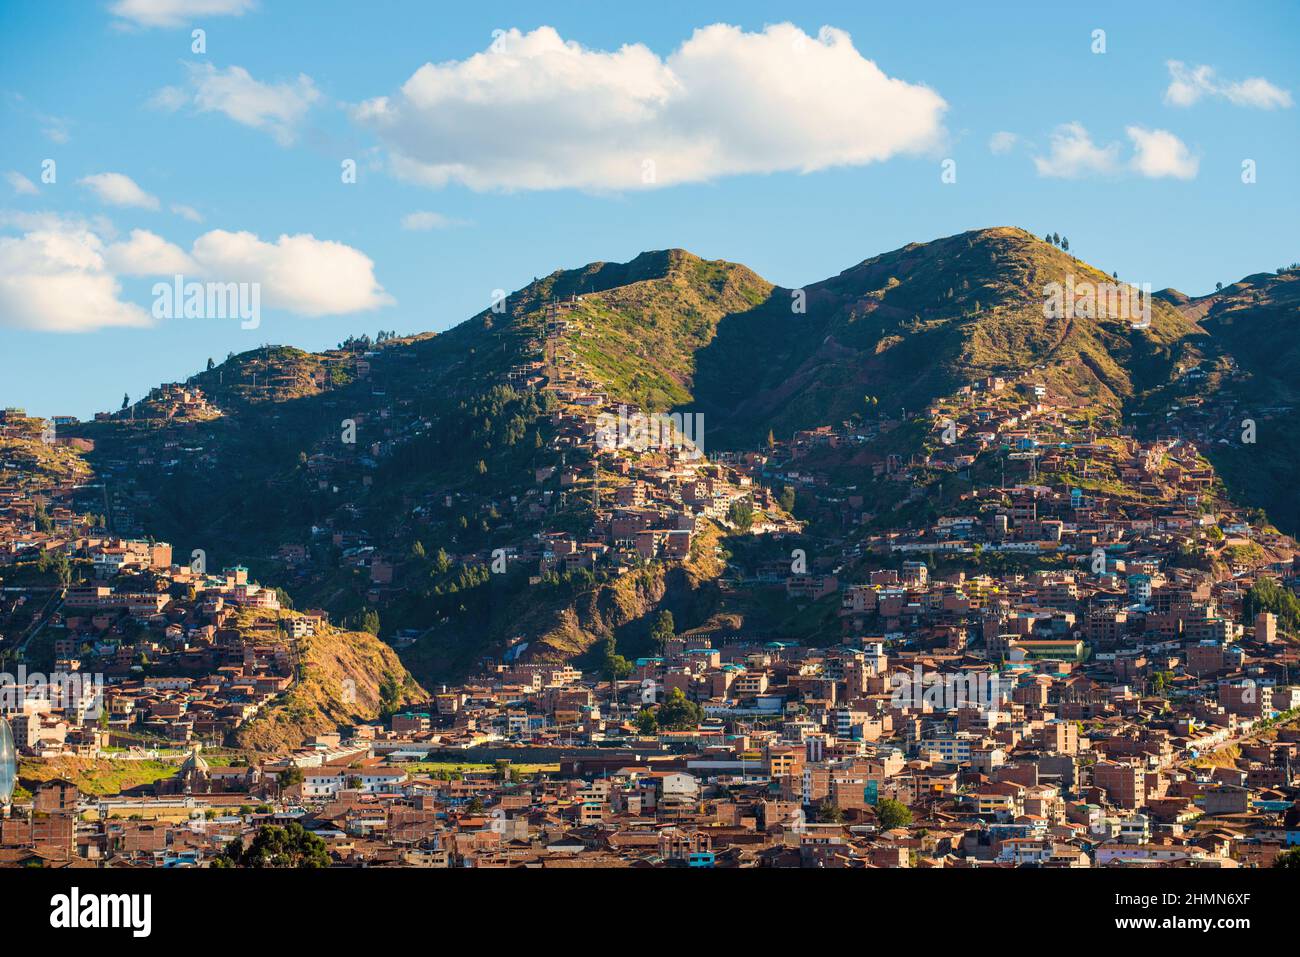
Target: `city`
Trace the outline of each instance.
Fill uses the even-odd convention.
[[[752,452],[709,458],[693,445],[602,433],[601,423],[630,416],[567,362],[563,343],[584,333],[580,322],[552,328],[551,358],[512,368],[507,377],[546,397],[555,454],[592,465],[535,469],[535,498],[591,498],[591,527],[575,535],[543,528],[507,547],[442,557],[467,569],[520,566],[529,578],[598,571],[615,581],[656,566],[719,563],[725,535],[762,536],[781,557],[721,570],[726,593],[772,596],[799,609],[832,609],[806,641],[739,628],[676,632],[670,611],[656,617],[651,653],[629,659],[608,648],[594,668],[531,661],[518,643],[459,683],[424,692],[374,635],[358,634],[366,672],[344,665],[331,690],[343,706],[374,701],[382,718],[305,728],[288,754],[261,755],[264,730],[292,714],[295,689],[309,682],[303,644],[347,633],[322,610],[293,611],[241,566],[211,571],[175,561],[168,543],[111,536],[96,515],[76,511],[77,486],[42,485],[40,452],[58,460],[70,482],[82,474],[76,437],[41,444],[39,423],[7,409],[3,438],[33,454],[7,462],[5,555],[33,584],[6,587],[6,614],[23,625],[28,657],[44,633],[54,675],[95,675],[99,685],[11,689],[10,722],[27,771],[105,761],[136,783],[117,794],[86,791],[56,773],[19,778],[32,815],[12,814],[0,833],[6,863],[130,861],[168,867],[209,865],[268,826],[306,825],[332,863],[421,866],[714,866],[919,867],[1270,866],[1300,840],[1292,765],[1300,740],[1294,584],[1300,564],[1293,540],[1222,499],[1213,469],[1185,434],[1147,442],[1083,419],[1035,378],[986,377],[912,417],[936,437],[933,453],[871,464],[880,478],[916,489],[934,479],[970,482],[931,524],[891,526],[871,520],[862,497],[825,479],[814,465],[829,450],[856,448],[908,423],[888,418],[815,427]],[[221,410],[180,385],[149,431],[152,447],[181,447]],[[791,489],[809,514],[834,506],[843,534],[813,540],[779,502]],[[341,551],[378,588],[406,561],[367,545]],[[311,565],[306,544],[279,549],[291,580]],[[381,404],[377,417],[406,432],[397,404]],[[307,473],[346,480],[311,455]],[[353,362],[380,365],[398,341]],[[981,481],[979,464],[1001,458]]]
[[[1298,11],[1278,0],[1229,11],[1208,3],[888,7],[764,0],[637,12],[561,1],[457,9],[402,1],[367,10],[336,0],[94,0],[59,13],[16,1],[0,12],[0,872],[16,922],[46,935],[183,944],[206,922],[324,947],[422,942],[448,900],[450,927],[623,941],[646,924],[710,941],[771,901],[800,936],[838,916],[882,915],[920,942],[945,904],[1036,942],[1177,931],[1232,936],[1287,924],[1280,871],[1300,867],[1300,441],[1300,269],[1294,241]],[[749,898],[730,909],[717,884]]]

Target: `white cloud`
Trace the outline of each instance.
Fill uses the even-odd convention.
[[[355,121],[375,131],[388,148],[393,170],[400,176],[437,187],[455,181],[476,189],[632,189],[702,181],[726,175],[858,165],[936,148],[943,142],[945,101],[931,89],[888,76],[856,50],[848,33],[825,26],[814,39],[787,22],[751,34],[721,23],[698,30],[665,59],[638,43],[610,52],[587,49],[547,27],[503,33],[487,50],[463,60],[421,66],[393,96],[371,99],[352,110]]]
[[[190,102],[190,95],[184,88],[177,86],[167,86],[157,90],[146,104],[152,108],[170,112],[178,110]]]
[[[109,245],[106,249],[104,257],[107,264],[117,274],[129,276],[154,276],[181,273],[197,274],[200,270],[193,259],[176,246],[147,230],[134,229],[127,240]]]
[[[39,193],[38,187],[28,178],[19,172],[11,170],[5,173],[5,178],[16,194],[23,195],[35,195]]]
[[[1032,159],[1040,176],[1073,179],[1093,174],[1108,174],[1116,172],[1119,167],[1119,143],[1112,143],[1102,147],[1093,143],[1087,130],[1079,122],[1070,122],[1057,127],[1051,136],[1050,151],[1047,157],[1037,156]]]
[[[66,144],[70,139],[69,129],[70,121],[66,118],[45,113],[20,93],[8,92],[4,96],[14,107],[29,117],[41,127],[42,134],[56,144]]]
[[[312,317],[372,310],[393,301],[374,278],[373,262],[361,252],[342,243],[319,240],[309,234],[281,235],[275,243],[267,242],[249,232],[209,231],[196,239],[189,253],[147,230],[133,230],[128,240],[108,246],[105,260],[121,274],[135,276],[169,276],[180,272],[187,279],[260,283],[262,300],[268,306]]]
[[[993,134],[989,141],[989,148],[992,153],[997,154],[1003,154],[1007,153],[1014,147],[1018,140],[1017,134],[1006,131],[998,131]]]
[[[51,218],[38,228],[19,237],[0,236],[0,326],[59,332],[84,332],[104,327],[149,325],[149,316],[140,306],[120,300],[120,285],[105,261],[103,241],[83,224]]]
[[[405,215],[401,221],[402,228],[411,231],[427,231],[448,228],[459,225],[463,225],[462,221],[435,212],[423,211],[417,211]]]
[[[47,211],[27,212],[0,208],[0,228],[29,232],[41,231],[88,230],[102,239],[112,239],[117,235],[111,221],[105,216],[97,214],[89,218],[59,214]]]
[[[1294,103],[1290,94],[1261,77],[1252,77],[1237,81],[1222,81],[1217,78],[1215,69],[1206,65],[1189,67],[1181,61],[1171,60],[1166,63],[1171,79],[1165,94],[1166,103],[1187,108],[1206,96],[1225,99],[1234,105],[1262,109],[1289,108]]]
[[[1289,91],[1278,88],[1262,77],[1253,77],[1228,84],[1224,90],[1224,96],[1235,105],[1252,107],[1262,109],[1289,108],[1294,103]]]
[[[134,207],[155,210],[159,208],[159,200],[146,192],[129,177],[124,174],[113,172],[88,175],[77,182],[93,190],[102,202],[113,206]]]
[[[57,117],[42,117],[43,126],[42,131],[45,136],[53,142],[59,145],[69,143],[70,135],[67,129],[67,121]]]
[[[64,218],[51,214],[0,214],[0,226],[27,230],[20,236],[0,236],[0,326],[63,332],[83,332],[111,326],[148,326],[153,319],[140,305],[122,300],[119,277],[170,277],[180,273],[188,281],[259,282],[262,305],[310,317],[368,311],[394,302],[374,277],[374,264],[363,252],[338,242],[319,240],[308,234],[282,235],[274,242],[263,241],[251,233],[214,230],[199,237],[188,252],[148,230],[134,229],[125,241],[106,242],[106,224]]]
[[[189,221],[198,223],[203,221],[203,217],[197,210],[190,206],[178,203],[174,203],[169,207],[173,213]]]
[[[272,244],[251,233],[214,230],[199,237],[192,246],[191,254],[203,276],[224,281],[261,282],[263,300],[268,306],[281,308],[306,316],[334,315],[375,309],[394,302],[375,279],[372,260],[360,251],[341,243],[317,239],[310,234],[282,235]]]
[[[112,14],[134,25],[144,27],[174,27],[186,24],[199,17],[239,16],[254,7],[253,0],[114,0],[109,9]]]
[[[173,111],[191,103],[199,112],[220,112],[241,125],[268,132],[284,146],[294,141],[298,124],[321,95],[308,75],[300,74],[293,82],[263,83],[255,79],[243,67],[235,66],[222,70],[210,64],[188,64],[188,89],[172,86],[159,89],[148,102],[151,107]]]
[[[1073,179],[1094,175],[1113,175],[1121,173],[1126,168],[1149,178],[1172,177],[1182,179],[1193,179],[1198,172],[1199,160],[1177,136],[1166,130],[1152,130],[1136,125],[1126,126],[1126,132],[1133,144],[1134,152],[1126,165],[1120,162],[1121,145],[1116,141],[1103,146],[1094,143],[1087,129],[1077,121],[1058,126],[1051,136],[1048,156],[1034,156],[1033,161],[1040,176]]]
[[[1134,125],[1126,128],[1126,132],[1134,144],[1135,154],[1129,165],[1143,175],[1150,178],[1171,177],[1190,180],[1196,176],[1199,166],[1199,159],[1191,155],[1186,145],[1176,135],[1164,130],[1150,130]]]

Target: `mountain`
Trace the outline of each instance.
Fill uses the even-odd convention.
[[[1300,363],[1300,268],[1294,267],[1274,274],[1253,274],[1210,295],[1190,300],[1180,311],[1199,322],[1224,352],[1234,357],[1241,367],[1258,380],[1258,398],[1264,402],[1294,403],[1300,396],[1300,382],[1295,375]]]
[[[1260,475],[1230,478],[1233,492],[1265,495],[1284,529],[1300,528],[1300,517],[1259,478],[1294,472],[1296,446],[1279,442],[1244,450],[1223,444],[1225,424],[1249,404],[1265,422],[1292,401],[1296,368],[1294,275],[1250,277],[1209,297],[1191,298],[1170,289],[1149,297],[1146,316],[1124,311],[1130,286],[1019,228],[997,227],[901,247],[798,289],[777,287],[744,266],[672,249],[550,273],[445,333],[352,339],[320,354],[277,346],[244,352],[73,433],[95,444],[88,458],[102,480],[115,531],[164,537],[185,554],[202,547],[214,564],[246,563],[257,577],[285,586],[299,607],[320,606],[349,628],[375,610],[404,664],[425,684],[472,670],[484,654],[595,662],[607,643],[630,653],[650,652],[649,627],[662,610],[672,611],[680,630],[751,627],[813,635],[828,625],[825,615],[751,601],[728,584],[728,558],[756,569],[790,551],[737,533],[749,517],[715,516],[702,523],[685,560],[608,568],[556,566],[551,541],[609,542],[598,516],[626,478],[591,444],[587,421],[599,407],[703,415],[705,453],[750,451],[809,429],[850,422],[855,440],[804,459],[801,468],[829,475],[867,504],[854,507],[902,519],[926,485],[903,485],[881,470],[885,459],[925,463],[934,451],[934,412],[989,376],[1024,389],[1044,388],[1084,426],[1095,421],[1155,435],[1178,424],[1234,476],[1269,457]],[[822,543],[841,537],[844,503],[800,497],[796,511]],[[776,503],[784,479],[749,495],[762,521],[785,527],[790,502]],[[498,554],[510,559],[507,574],[489,570]],[[726,486],[725,470],[709,465],[709,476]]]
[[[716,441],[750,446],[773,431],[780,435],[861,412],[865,395],[887,399],[891,407],[918,408],[982,376],[1012,374],[1042,365],[1049,385],[1081,401],[1118,410],[1131,395],[1168,376],[1177,360],[1177,345],[1196,331],[1195,323],[1166,302],[1152,298],[1149,328],[1136,330],[1126,317],[1044,319],[1045,289],[1051,284],[1115,283],[1112,277],[1018,228],[1002,227],[975,231],[878,255],[831,278],[797,289],[777,288],[737,263],[702,260],[682,250],[645,253],[623,266],[600,264],[552,277],[548,290],[583,295],[569,315],[582,326],[574,348],[583,365],[617,397],[644,407],[702,412]]]
[[[748,315],[772,300],[774,287],[746,267],[723,261],[706,261],[681,249],[644,253],[624,266],[597,265],[592,279],[620,279],[617,284],[585,282],[587,270],[555,276],[555,287],[581,293],[566,315],[578,328],[573,344],[578,362],[615,397],[646,409],[664,409],[692,402],[697,356],[714,341],[721,324],[734,315]]]
[[[1110,283],[1111,277],[1021,229],[993,227],[884,253],[805,289],[807,314],[799,315],[790,308],[796,291],[783,290],[752,315],[737,315],[721,323],[716,339],[698,357],[697,395],[705,411],[720,415],[722,428],[750,441],[772,428],[778,435],[821,421],[835,421],[861,411],[864,395],[875,396],[889,409],[921,407],[987,375],[1011,376],[1041,367],[1046,385],[1080,402],[1117,410],[1136,392],[1169,373],[1174,344],[1194,331],[1194,324],[1164,303],[1153,301],[1149,329],[1136,330],[1127,318],[1044,317],[1044,304],[1050,284]]]
[[[1206,334],[1201,345],[1205,354],[1185,392],[1192,402],[1202,401],[1192,419],[1211,459],[1236,500],[1260,506],[1275,525],[1293,534],[1300,530],[1300,502],[1294,494],[1296,469],[1300,459],[1300,444],[1292,425],[1300,397],[1300,266],[1293,264],[1274,273],[1255,273],[1204,297],[1186,297],[1176,307],[1184,316],[1197,322]],[[1241,442],[1247,420],[1254,425],[1254,442]],[[1209,410],[1203,410],[1203,396],[1216,397]]]

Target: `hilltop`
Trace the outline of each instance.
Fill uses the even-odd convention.
[[[517,293],[526,308],[543,296],[574,297],[566,316],[581,328],[573,343],[577,361],[615,397],[640,407],[705,413],[715,442],[751,447],[773,430],[778,436],[861,412],[866,395],[885,402],[889,409],[918,408],[978,378],[1041,369],[1049,385],[1076,398],[1079,404],[1117,412],[1133,395],[1167,379],[1197,324],[1164,300],[1151,296],[1149,326],[1134,329],[1134,317],[1115,315],[1044,317],[1044,303],[1049,285],[1125,284],[1021,228],[995,227],[905,247],[867,259],[831,278],[797,289],[778,288],[743,265],[720,260],[707,261],[680,249],[643,253],[627,264],[600,263],[554,275]]]
[[[705,411],[714,413],[726,435],[751,444],[771,430],[779,436],[820,421],[834,421],[863,411],[865,396],[873,397],[888,411],[919,408],[979,378],[1040,370],[1046,384],[1082,405],[1117,412],[1131,395],[1169,372],[1175,343],[1194,332],[1194,325],[1166,304],[1153,301],[1149,328],[1135,329],[1127,318],[1114,316],[1045,318],[1044,304],[1049,284],[1117,283],[1114,278],[1022,230],[1006,227],[980,230],[881,254],[802,290],[780,290],[758,309],[726,318],[713,342],[699,354],[695,396]],[[791,306],[802,291],[807,311],[801,315]]]
[[[1189,372],[1231,360],[1284,401],[1294,354],[1263,348],[1248,328],[1283,336],[1296,285],[1286,277],[1255,276],[1199,300],[1168,289],[1149,298],[1144,316],[1117,309],[1114,294],[1128,295],[1124,281],[1019,228],[995,226],[881,253],[802,289],[779,288],[742,265],[671,249],[549,273],[444,333],[352,339],[320,354],[274,345],[227,358],[176,386],[196,395],[202,415],[160,414],[159,399],[175,395],[175,387],[75,433],[95,443],[89,459],[107,480],[116,531],[153,534],[249,568],[344,622],[378,609],[383,634],[422,681],[471,670],[483,653],[515,652],[548,661],[582,657],[610,638],[641,648],[656,614],[671,608],[687,629],[718,620],[793,621],[786,612],[738,607],[721,582],[725,567],[711,551],[740,548],[727,512],[736,495],[762,500],[777,527],[791,516],[775,499],[785,481],[758,471],[753,493],[740,488],[716,454],[742,455],[829,425],[851,424],[851,445],[819,449],[805,464],[890,511],[916,494],[885,475],[886,461],[919,461],[934,451],[926,411],[953,407],[958,394],[987,379],[1045,392],[1078,420],[1151,431],[1199,381]],[[563,536],[578,550],[614,540],[608,522],[610,495],[630,481],[625,467],[591,447],[592,416],[621,409],[703,416],[707,474],[729,484],[719,509],[693,532],[692,562],[665,576],[656,566],[597,570],[553,557],[551,541]],[[1054,313],[1045,307],[1053,289],[1074,291],[1070,308]],[[1270,476],[1294,461],[1294,451],[1278,446]],[[497,553],[507,555],[509,574],[487,571]],[[1088,285],[1113,294],[1088,309]],[[1229,470],[1239,450],[1210,454]],[[825,507],[807,514],[833,522]]]

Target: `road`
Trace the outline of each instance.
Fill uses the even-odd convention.
[[[26,636],[19,641],[16,647],[20,655],[25,657],[29,644],[44,628],[55,614],[62,609],[67,588],[58,588],[48,599],[45,606],[29,630]]]

